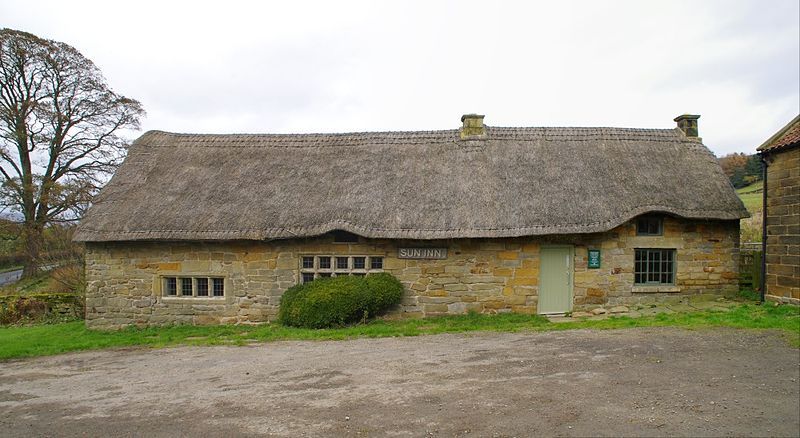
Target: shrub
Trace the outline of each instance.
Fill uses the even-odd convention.
[[[381,313],[398,304],[402,298],[403,288],[399,281],[388,273],[377,273],[365,277],[351,276],[342,276],[316,280],[312,282],[291,287],[282,295],[279,313],[279,321],[285,325],[310,328],[323,328],[339,326],[368,319]]]
[[[83,317],[85,311],[83,297],[76,294],[54,293],[36,294],[27,296],[13,295],[0,295],[0,325],[36,322],[71,320]]]

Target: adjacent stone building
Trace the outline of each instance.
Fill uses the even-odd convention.
[[[478,312],[562,313],[602,305],[626,304],[691,294],[721,294],[736,291],[738,278],[739,219],[748,215],[714,157],[697,136],[697,116],[681,115],[675,129],[575,128],[504,128],[484,126],[482,115],[464,115],[462,129],[441,131],[283,135],[206,135],[147,132],[132,145],[127,158],[82,221],[75,239],[86,243],[87,295],[87,326],[100,328],[169,323],[215,324],[269,321],[275,317],[282,293],[292,285],[331,276],[390,272],[399,278],[407,290],[397,315],[418,316]]]
[[[765,215],[766,232],[764,237],[766,269],[764,279],[765,295],[767,299],[791,303],[800,304],[800,114],[758,148],[766,166],[766,177],[764,185]]]

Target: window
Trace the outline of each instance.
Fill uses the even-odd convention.
[[[181,288],[181,296],[193,296],[193,282],[192,278],[180,278]]]
[[[216,297],[223,297],[224,295],[224,279],[222,278],[212,278],[213,284],[213,296]]]
[[[332,232],[334,240],[334,243],[358,243],[358,236],[354,234],[341,230],[335,230]]]
[[[209,294],[209,285],[208,278],[197,278],[196,280],[197,292],[197,296],[203,297],[207,297]]]
[[[331,257],[318,257],[318,265],[320,269],[330,269],[331,267]]]
[[[637,235],[648,236],[659,236],[663,234],[663,219],[659,217],[649,216],[642,216],[637,219],[636,232]]]
[[[674,284],[675,270],[675,249],[635,249],[635,283],[639,285],[664,284],[670,285]]]
[[[171,297],[186,298],[198,297],[203,298],[223,298],[225,295],[224,278],[220,277],[202,277],[198,276],[188,277],[176,277],[163,277],[163,295]]]
[[[302,283],[306,283],[318,278],[323,278],[347,275],[362,276],[374,272],[381,272],[383,269],[383,256],[338,256],[320,255],[318,256],[302,256],[300,259],[300,279]]]
[[[177,296],[177,278],[175,277],[169,277],[165,278],[165,284],[164,288],[166,293],[166,295],[173,296]]]

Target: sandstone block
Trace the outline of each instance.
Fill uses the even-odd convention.
[[[497,254],[497,258],[501,260],[517,260],[519,257],[519,252],[517,251],[499,251]]]

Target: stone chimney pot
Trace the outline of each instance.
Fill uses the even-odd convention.
[[[485,115],[473,114],[466,114],[461,117],[462,125],[460,132],[460,137],[462,140],[479,139],[486,138],[486,132],[483,120]]]
[[[700,115],[683,114],[675,118],[674,121],[677,122],[677,127],[683,132],[686,137],[695,138],[699,138],[698,121]]]

